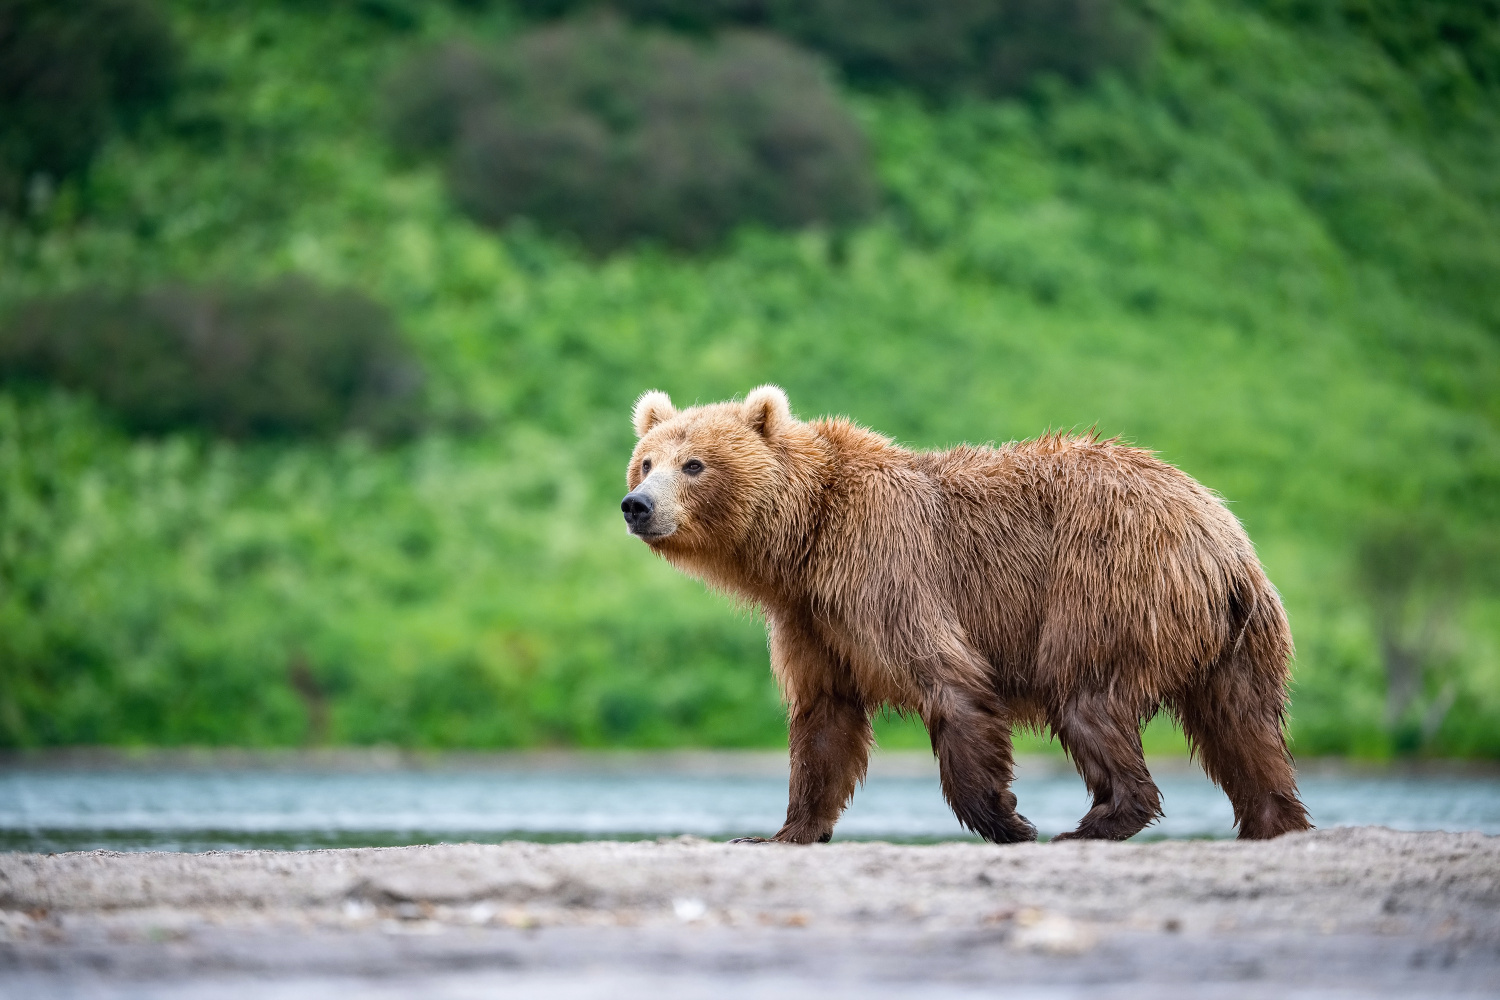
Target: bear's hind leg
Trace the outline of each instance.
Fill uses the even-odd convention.
[[[1233,660],[1217,669],[1203,685],[1172,701],[1180,722],[1208,776],[1223,789],[1231,802],[1240,839],[1270,839],[1285,833],[1310,829],[1312,825],[1298,794],[1294,770],[1283,734],[1283,693],[1280,683],[1258,684],[1240,682]]]
[[[978,697],[955,683],[928,693],[922,713],[939,763],[941,787],[945,798],[962,824],[992,843],[1012,843],[1036,840],[1036,828],[1016,811],[1017,799],[1009,787],[1013,778],[1011,718],[987,697]]]
[[[1105,697],[1087,694],[1070,702],[1053,724],[1054,731],[1083,778],[1093,798],[1093,805],[1074,831],[1058,835],[1054,840],[1087,839],[1124,840],[1139,832],[1161,815],[1160,794],[1146,766],[1141,743],[1138,713],[1124,711]]]

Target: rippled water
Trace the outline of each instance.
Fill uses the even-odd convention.
[[[625,767],[595,767],[582,758],[568,766],[353,770],[7,768],[0,771],[0,849],[49,851],[103,848],[127,850],[279,849],[505,839],[569,840],[689,834],[717,838],[775,832],[785,812],[787,785],[784,768],[746,768],[730,756],[717,771],[712,757],[693,769],[653,768],[650,759]],[[1500,777],[1421,777],[1303,774],[1300,788],[1318,826],[1377,824],[1409,830],[1471,830],[1500,835]],[[837,827],[835,839],[946,840],[969,838],[945,805],[930,767],[876,768]],[[1167,816],[1140,836],[1147,838],[1227,837],[1233,834],[1229,802],[1200,773],[1178,769],[1157,775]],[[1079,778],[1052,765],[1022,768],[1015,787],[1023,811],[1046,837],[1071,828],[1089,805]]]

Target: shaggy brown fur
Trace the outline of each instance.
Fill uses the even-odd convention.
[[[872,713],[884,705],[919,714],[929,729],[945,796],[961,822],[991,842],[1012,842],[1036,837],[1010,793],[1014,726],[1049,727],[1078,767],[1094,805],[1068,837],[1124,839],[1160,816],[1160,797],[1144,762],[1138,729],[1163,705],[1176,715],[1210,777],[1228,793],[1242,838],[1268,838],[1309,827],[1282,732],[1292,640],[1283,609],[1241,526],[1212,492],[1146,451],[1088,437],[1051,436],[997,448],[964,446],[938,453],[912,452],[843,419],[799,422],[780,390],[768,385],[735,402],[676,411],[663,393],[647,393],[635,407],[638,442],[628,470],[629,493],[622,505],[631,530],[674,565],[763,608],[769,627],[772,668],[789,705],[792,772],[789,813],[776,841],[826,841],[867,767]]]

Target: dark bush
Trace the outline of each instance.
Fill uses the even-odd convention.
[[[0,210],[20,211],[36,178],[55,183],[85,171],[105,138],[116,129],[130,130],[170,97],[178,78],[179,52],[165,19],[147,0],[0,0]]]
[[[388,311],[356,292],[322,290],[301,279],[286,279],[259,289],[163,287],[135,295],[91,290],[31,301],[0,328],[0,379],[47,381],[94,395],[131,429],[148,434],[195,426],[236,438],[324,435],[355,428],[386,438],[413,430],[418,413],[420,370],[403,345]]]
[[[518,6],[526,16],[538,19],[552,19],[572,14],[583,9],[609,7],[636,24],[660,25],[684,31],[704,33],[723,27],[762,27],[770,25],[772,8],[777,0],[519,0]]]
[[[1082,83],[1104,68],[1129,66],[1138,59],[1145,43],[1141,31],[1124,19],[1114,0],[946,0],[940,3],[911,0],[775,0],[774,22],[780,31],[830,55],[856,84],[911,86],[933,97],[965,93],[994,96],[1018,93],[1028,81],[1043,73]]]
[[[495,54],[466,43],[452,42],[405,65],[387,82],[387,128],[398,151],[411,156],[447,156],[458,142],[466,119],[496,101],[505,90],[507,82]]]
[[[1117,0],[754,0],[583,0],[523,0],[522,9],[539,18],[557,17],[579,9],[607,5],[636,22],[700,32],[724,26],[766,27],[831,56],[853,83],[912,87],[936,98],[964,93],[992,96],[1014,94],[1038,74],[1049,73],[1080,83],[1104,68],[1130,67],[1140,59],[1146,41],[1141,26],[1123,15]]]
[[[709,248],[741,222],[788,228],[813,223],[845,224],[865,215],[874,201],[865,142],[816,60],[769,36],[736,31],[704,44],[657,32],[632,30],[612,18],[593,18],[532,31],[494,54],[454,43],[408,67],[393,84],[392,134],[406,151],[444,153],[455,197],[472,215],[490,225],[525,216],[548,228],[571,233],[596,252],[606,252],[644,237],[689,249]]]

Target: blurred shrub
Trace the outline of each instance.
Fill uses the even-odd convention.
[[[386,83],[387,130],[398,150],[408,156],[447,155],[458,144],[467,117],[480,112],[504,94],[507,82],[495,55],[463,42],[451,42],[406,64]]]
[[[818,62],[770,36],[731,33],[711,44],[699,44],[660,33],[635,31],[604,17],[532,31],[494,54],[453,43],[407,67],[392,83],[392,131],[397,144],[408,152],[445,154],[453,193],[470,214],[492,225],[521,216],[576,236],[594,252],[608,252],[640,237],[690,249],[709,248],[741,222],[778,227],[855,222],[872,208],[873,186],[864,138],[837,99]]]
[[[1053,74],[1080,83],[1104,68],[1133,66],[1143,54],[1146,40],[1141,25],[1124,16],[1115,0],[948,0],[942,3],[907,0],[614,0],[609,5],[637,22],[667,25],[681,30],[704,31],[720,26],[764,26],[831,56],[854,83],[911,87],[935,97],[968,93],[992,96],[1014,94],[1038,74]],[[597,4],[597,0],[523,0],[521,8],[536,17],[554,17]]]
[[[519,0],[517,6],[528,16],[539,19],[550,19],[565,16],[586,8],[609,7],[636,23],[668,26],[680,31],[707,32],[725,26],[770,26],[772,10],[776,0],[611,0]]]
[[[324,291],[300,279],[286,279],[260,289],[165,287],[138,294],[120,294],[92,289],[26,303],[0,330],[0,379],[48,381],[92,394],[117,413],[131,430],[150,433],[198,426],[230,437],[279,437],[326,434],[357,428],[383,437],[404,434],[416,423],[420,371],[402,344],[390,315],[380,306],[354,291]]]
[[[777,1],[774,16],[778,29],[828,54],[837,61],[851,80],[863,84],[912,86],[933,97],[964,92],[993,96],[1014,94],[1039,74],[1054,74],[1075,82],[1085,81],[1104,68],[1135,64],[1145,47],[1141,30],[1124,20],[1113,0],[949,0],[939,4],[916,0],[814,0],[807,2]]]
[[[130,129],[171,96],[177,80],[179,51],[166,21],[148,0],[0,0],[0,210],[18,211],[58,182],[84,172],[105,138],[115,129]]]

